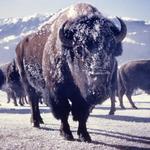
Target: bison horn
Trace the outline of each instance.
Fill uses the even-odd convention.
[[[66,21],[62,26],[60,30],[59,31],[59,37],[63,45],[68,47],[72,47],[73,36],[73,32],[68,29],[67,28],[68,24],[69,26],[69,21]]]
[[[127,29],[126,25],[123,20],[118,17],[117,18],[119,21],[121,25],[121,28],[118,34],[116,35],[115,36],[116,42],[118,43],[122,41],[125,37],[127,33]]]

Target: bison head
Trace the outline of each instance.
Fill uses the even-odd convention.
[[[109,20],[108,19],[93,15],[94,16],[83,16],[71,21],[66,21],[63,25],[59,32],[60,41],[64,50],[64,54],[73,77],[75,82],[84,98],[91,103],[94,104],[101,102],[109,96],[109,92],[110,80],[115,60],[115,56],[120,55],[122,51],[121,42],[126,35],[127,29],[126,31],[126,26],[122,20],[118,18],[121,25],[120,31],[114,24],[114,23]]]

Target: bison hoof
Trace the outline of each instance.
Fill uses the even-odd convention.
[[[32,127],[39,128],[40,127],[39,123],[32,123]]]
[[[88,132],[86,133],[83,134],[83,133],[78,134],[79,136],[80,141],[83,142],[91,142],[91,138]]]
[[[115,111],[111,111],[110,110],[109,115],[114,115]]]
[[[74,139],[72,134],[71,131],[69,132],[68,133],[61,130],[60,129],[60,134],[63,138],[64,137],[65,140],[73,141]]]
[[[123,106],[121,106],[121,109],[127,109]]]
[[[18,104],[14,103],[14,106],[18,106]]]
[[[138,109],[135,105],[131,107],[135,108],[133,109]]]
[[[37,126],[38,124],[37,128],[38,126],[39,128],[39,124],[44,124],[44,122],[42,118],[40,116],[38,120],[34,121],[32,117],[31,116],[30,121],[33,127],[36,127],[36,124]]]
[[[24,104],[20,103],[19,102],[20,106],[24,106]]]
[[[44,122],[42,118],[40,118],[39,121],[40,124],[44,124]]]

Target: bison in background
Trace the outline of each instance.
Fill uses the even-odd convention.
[[[8,89],[5,91],[7,94],[7,103],[10,103],[11,99],[13,99],[15,107],[16,106],[18,106],[17,101],[17,98],[19,102],[18,103],[21,105],[19,106],[24,106],[24,104],[28,104],[28,99],[27,101],[26,95],[24,89],[25,88],[19,87],[21,88],[19,92],[17,91],[12,90],[14,89]]]
[[[118,96],[120,103],[121,108],[125,109],[125,107],[123,103],[123,98],[124,94],[126,95],[130,103],[133,108],[137,109],[137,108],[133,102],[132,98],[131,97],[134,91],[134,90],[141,89],[148,93],[150,92],[150,60],[138,60],[136,61],[132,61],[125,64],[121,66],[119,70],[118,71],[118,75],[117,79],[118,83]]]
[[[86,124],[91,108],[97,104],[101,103],[111,96],[112,92],[113,83],[116,79],[116,70],[117,62],[115,57],[121,55],[122,51],[121,42],[126,35],[127,30],[126,26],[122,20],[118,18],[121,25],[121,30],[118,29],[113,22],[106,18],[94,7],[88,4],[79,3],[63,10],[54,15],[49,21],[47,28],[44,28],[28,36],[19,43],[16,48],[17,60],[20,72],[22,78],[31,104],[33,124],[34,127],[39,127],[41,117],[38,105],[39,96],[38,92],[42,93],[45,101],[48,103],[51,108],[53,114],[56,118],[61,120],[60,132],[63,137],[68,140],[74,140],[68,121],[69,113],[71,112],[74,120],[79,122],[78,128],[77,132],[81,141],[92,141],[86,127]],[[112,114],[115,110],[114,105],[115,103],[113,100],[113,107],[111,108]]]
[[[22,102],[22,98],[25,97],[25,93],[21,80],[18,69],[16,65],[16,63],[14,59],[12,62],[5,64],[0,66],[0,90],[1,90],[7,93],[8,102],[10,102],[10,98],[12,98],[15,106],[19,105],[17,103],[17,98],[19,98],[19,103],[20,105],[24,104]]]

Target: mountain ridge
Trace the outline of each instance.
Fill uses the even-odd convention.
[[[5,63],[9,61],[15,57],[15,48],[17,44],[24,36],[37,30],[39,26],[40,26],[45,22],[49,20],[52,15],[47,13],[45,14],[34,14],[30,16],[19,18],[0,18],[0,64]],[[128,32],[126,37],[123,42],[123,48],[124,50],[122,56],[118,57],[119,64],[121,64],[131,60],[140,59],[149,59],[150,53],[150,21],[146,21],[137,19],[133,19],[125,17],[121,18],[124,20],[127,26]],[[113,18],[110,18],[119,26],[121,26],[117,23],[117,19]]]

